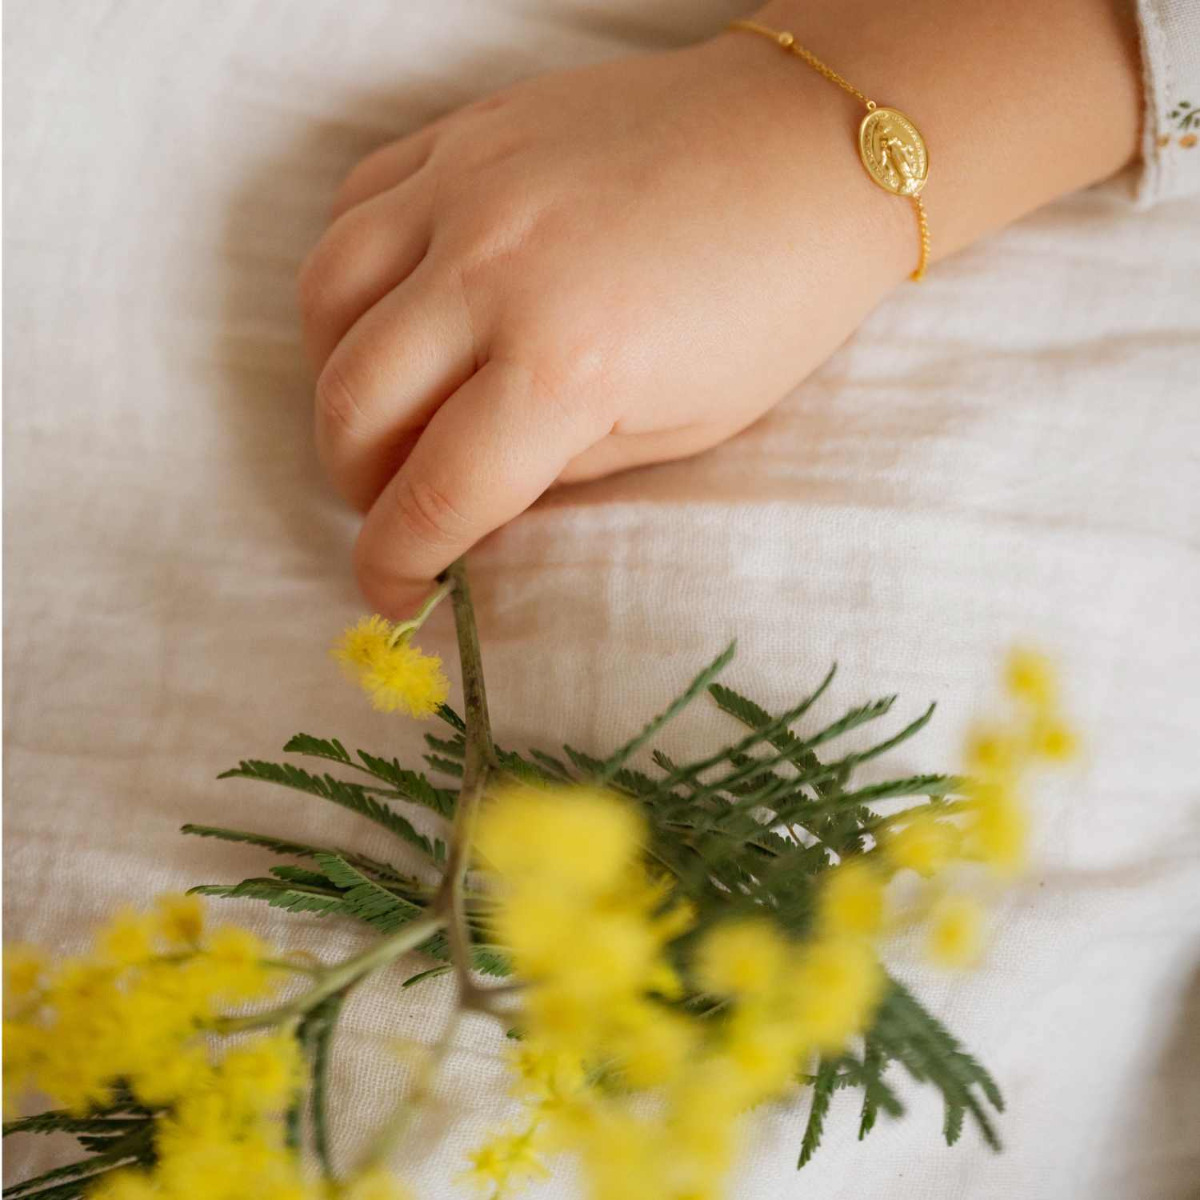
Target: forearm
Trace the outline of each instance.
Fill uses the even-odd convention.
[[[961,0],[905,0],[904,4],[882,5],[875,0],[771,0],[754,18],[775,29],[792,31],[798,41],[880,103],[900,108],[917,123],[930,149],[930,179],[923,195],[933,233],[933,258],[942,257],[1055,198],[1108,177],[1130,163],[1137,154],[1141,101],[1136,31],[1128,0],[1012,0],[996,5],[965,3]],[[786,69],[811,77],[802,94],[815,99],[813,83],[833,94],[820,102],[828,119],[831,98],[846,124],[847,153],[857,159],[853,133],[862,114],[854,99],[815,75],[803,63],[780,53],[772,72]],[[906,206],[874,188],[876,205],[892,205],[892,216],[912,222]],[[763,39],[757,53],[769,57],[773,48]]]

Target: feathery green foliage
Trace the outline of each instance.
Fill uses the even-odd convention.
[[[330,996],[304,1016],[297,1028],[296,1035],[309,1067],[308,1107],[312,1126],[314,1150],[325,1174],[332,1177],[333,1171],[331,1160],[328,1125],[328,1098],[329,1069],[332,1041],[348,990],[344,989]]]
[[[965,786],[957,776],[921,773],[854,784],[855,770],[899,748],[929,723],[933,705],[898,730],[849,750],[843,738],[889,717],[895,696],[855,705],[831,721],[811,727],[814,708],[831,686],[836,671],[777,715],[717,679],[733,658],[733,643],[702,669],[664,709],[615,750],[603,757],[564,745],[561,757],[538,748],[521,753],[496,746],[491,740],[475,631],[464,578],[459,574],[455,595],[468,723],[445,703],[437,709],[448,735],[425,734],[427,774],[392,757],[348,749],[341,740],[300,733],[288,741],[283,752],[323,761],[338,773],[317,774],[290,763],[248,759],[221,776],[280,785],[341,807],[378,825],[423,860],[415,870],[351,849],[212,825],[183,825],[186,834],[252,847],[279,860],[240,882],[200,884],[192,892],[219,898],[256,900],[283,911],[364,923],[383,936],[359,955],[331,966],[279,962],[311,976],[313,988],[273,1012],[220,1017],[221,1033],[277,1026],[295,1035],[307,1067],[307,1086],[286,1114],[289,1145],[302,1147],[306,1130],[327,1181],[334,1178],[327,1111],[330,1068],[339,1018],[349,991],[372,972],[416,949],[434,961],[406,978],[403,988],[453,972],[460,1008],[509,1018],[507,1007],[488,1007],[507,987],[479,988],[473,972],[505,977],[510,965],[503,949],[489,942],[486,919],[495,898],[474,889],[462,843],[446,844],[469,827],[492,779],[551,785],[583,783],[618,791],[642,811],[648,833],[646,852],[664,881],[664,909],[695,913],[695,927],[670,944],[686,987],[697,988],[687,955],[712,924],[737,915],[766,913],[782,933],[799,941],[811,934],[822,875],[848,857],[872,849],[882,820],[925,803],[940,809]],[[859,1140],[876,1126],[880,1112],[896,1118],[904,1109],[887,1075],[894,1065],[942,1094],[943,1136],[953,1146],[969,1118],[989,1145],[1000,1148],[992,1117],[1004,1104],[992,1077],[902,983],[889,977],[870,1026],[853,1047],[821,1057],[801,1082],[811,1086],[811,1103],[799,1145],[798,1168],[812,1160],[829,1121],[835,1092],[860,1091]],[[3,1133],[67,1133],[88,1156],[7,1188],[3,1195],[18,1200],[79,1200],[99,1176],[128,1165],[152,1166],[156,1114],[136,1105],[129,1086],[120,1086],[107,1106],[82,1116],[55,1110],[7,1123]],[[704,694],[743,729],[692,758],[678,761],[652,744],[667,725]],[[706,1016],[727,1002],[696,990],[668,1001]],[[448,1047],[453,1020],[433,1059]]]
[[[221,774],[218,778],[247,778],[275,783],[328,800],[372,820],[420,851],[436,864],[445,860],[445,844],[439,840],[435,841],[418,832],[411,822],[372,794],[370,788],[338,779],[331,775],[316,776],[291,764],[280,764],[259,760],[243,760],[238,766]]]
[[[801,1168],[807,1164],[819,1145],[834,1091],[837,1085],[837,1061],[823,1058],[820,1062],[818,1071],[812,1084],[812,1094],[810,1111],[803,1137],[797,1167]]]
[[[896,749],[922,730],[934,714],[933,705],[895,732],[848,752],[830,752],[845,735],[883,720],[894,708],[894,696],[858,705],[808,732],[800,727],[835,679],[832,668],[814,689],[777,715],[715,678],[732,658],[732,645],[698,674],[669,706],[619,749],[602,758],[566,745],[561,758],[536,748],[522,754],[497,748],[499,767],[511,777],[543,784],[574,782],[603,784],[639,803],[650,825],[652,855],[672,873],[704,921],[718,914],[765,909],[790,933],[802,938],[812,926],[816,880],[843,856],[865,848],[879,819],[876,804],[922,796],[935,804],[961,790],[961,779],[943,774],[908,775],[851,787],[855,769]],[[808,1163],[820,1142],[835,1091],[850,1087],[862,1093],[857,1135],[866,1137],[882,1113],[898,1117],[903,1107],[884,1075],[892,1064],[941,1092],[945,1107],[944,1136],[953,1144],[969,1115],[989,1145],[1000,1145],[987,1110],[1000,1110],[1001,1098],[991,1078],[902,985],[892,980],[859,1058],[849,1053],[819,1064],[798,1160]],[[195,824],[189,833],[255,845],[281,856],[312,860],[314,869],[276,864],[270,876],[196,889],[210,895],[256,898],[289,911],[355,918],[387,933],[424,912],[431,893],[394,866],[353,852]],[[390,758],[359,751],[352,756],[341,741],[297,734],[285,749],[370,774],[386,793],[286,765],[247,760],[225,776],[252,778],[295,788],[366,815],[440,863],[445,846],[420,834],[396,806],[412,805],[446,818],[453,813],[465,754],[464,725],[456,713],[444,705],[439,714],[452,732],[446,737],[426,734],[426,763],[450,782],[436,783]],[[704,692],[748,732],[688,761],[677,762],[650,744],[664,726]],[[472,926],[474,966],[491,974],[507,974],[505,957]],[[410,975],[405,987],[439,976],[449,969],[444,962]],[[446,938],[438,933],[421,947],[437,959],[447,958]]]

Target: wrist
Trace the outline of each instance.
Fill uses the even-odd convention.
[[[930,151],[930,180],[923,194],[932,230],[935,260],[1063,194],[1102,180],[1128,164],[1136,155],[1141,101],[1135,30],[1123,0],[1015,0],[1001,8],[961,4],[960,0],[911,0],[899,10],[863,0],[772,0],[753,17],[771,28],[791,31],[799,42],[876,101],[905,111],[921,130]],[[766,39],[736,32],[725,35],[760,43],[759,54],[796,75],[812,77],[806,84],[807,102],[813,101],[812,83],[827,91],[856,131],[862,105],[794,57],[775,51]],[[861,186],[874,191],[915,242],[911,209],[875,188],[858,162],[856,136],[846,137],[845,153],[859,173]]]
[[[725,84],[728,117],[737,131],[739,155],[767,164],[792,198],[796,234],[816,230],[825,266],[809,261],[804,271],[815,278],[824,270],[859,294],[872,296],[872,304],[909,275],[917,262],[918,234],[912,207],[874,185],[865,173],[857,151],[858,126],[866,111],[849,96],[765,38],[729,29],[686,52],[700,56],[702,75]]]

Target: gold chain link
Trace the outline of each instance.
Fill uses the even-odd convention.
[[[926,211],[920,195],[913,195],[911,199],[917,218],[919,233],[920,245],[918,265],[909,277],[912,282],[920,282],[924,277],[929,258],[931,242]]]
[[[750,20],[736,20],[729,25],[729,29],[749,32],[768,38],[785,51],[797,57],[821,76],[861,102],[870,113],[877,109],[876,102],[796,41],[794,35],[786,31],[777,31]],[[909,278],[918,283],[924,278],[929,259],[931,242],[926,209],[919,194],[910,195],[917,221],[919,237],[919,262]]]
[[[877,105],[856,87],[797,42],[791,32],[778,32],[748,19],[731,22],[729,29],[755,33],[773,40],[783,49],[797,56],[823,77],[858,99],[872,112]]]

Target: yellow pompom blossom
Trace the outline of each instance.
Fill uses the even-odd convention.
[[[203,904],[198,896],[169,894],[159,897],[156,902],[157,932],[170,948],[182,950],[198,948],[204,927],[204,915]]]
[[[882,848],[887,860],[898,870],[911,870],[927,879],[942,871],[956,859],[960,851],[961,835],[957,827],[933,812],[918,810],[898,828],[892,828],[882,842]]]
[[[695,967],[698,983],[715,994],[742,997],[764,996],[775,986],[787,963],[787,949],[771,924],[764,919],[745,919],[720,924],[706,936],[698,952]]]
[[[89,1195],[100,1200],[140,1200],[145,1195],[169,1200],[186,1200],[203,1194],[208,1200],[246,1200],[257,1196],[269,1200],[305,1200],[313,1194],[302,1175],[296,1156],[288,1150],[282,1117],[302,1082],[302,1063],[295,1037],[276,1033],[230,1050],[222,1060],[192,1081],[187,1092],[176,1099],[169,1114],[158,1120],[155,1139],[156,1163],[151,1171],[127,1170],[117,1173]]]
[[[356,680],[364,673],[370,670],[378,660],[389,648],[393,632],[391,623],[379,615],[361,617],[356,624],[347,628],[335,644],[332,653],[350,677]]]
[[[463,1180],[487,1191],[493,1200],[508,1195],[523,1182],[548,1174],[542,1152],[557,1147],[548,1144],[548,1126],[556,1117],[571,1117],[587,1086],[587,1079],[582,1060],[578,1054],[559,1049],[548,1049],[524,1039],[509,1055],[509,1064],[514,1076],[512,1093],[525,1102],[526,1120],[519,1132],[503,1129],[496,1132],[467,1156],[471,1167],[463,1173]]]
[[[1009,878],[1019,873],[1026,865],[1030,827],[1029,817],[1023,800],[1014,781],[970,781],[967,790],[970,807],[964,842],[968,854],[987,864],[996,876]]]
[[[978,901],[969,896],[946,896],[936,903],[930,915],[928,938],[928,953],[932,961],[945,967],[967,967],[975,964],[981,955],[983,943],[983,911]]]
[[[874,936],[881,931],[884,919],[884,880],[872,864],[861,856],[843,862],[825,877],[820,893],[820,919],[823,929],[834,935],[849,935]]]
[[[345,632],[333,648],[334,657],[341,663],[348,676],[366,691],[376,709],[387,712],[403,711],[416,718],[430,717],[449,695],[449,686],[439,657],[425,654],[410,643],[411,630],[402,625],[394,625],[381,616],[376,615],[362,618]]]
[[[1058,711],[1058,683],[1047,659],[1029,650],[1016,650],[1010,655],[1004,674],[1009,695],[1017,702],[1017,714],[1010,723],[981,726],[974,730],[968,742],[967,766],[971,773],[967,788],[968,817],[964,831],[964,853],[989,865],[997,875],[1008,877],[1022,869],[1027,855],[1029,820],[1022,794],[1024,778],[1041,762],[1062,763],[1076,754],[1076,739]]]
[[[45,956],[35,947],[15,944],[5,949],[3,959],[3,989],[5,1014],[19,1008],[36,997],[46,973],[48,964]]]
[[[1020,768],[1021,744],[1012,730],[998,723],[976,724],[968,734],[966,744],[965,763],[972,775],[983,778],[1007,778]]]
[[[551,1112],[569,1106],[586,1085],[586,1073],[579,1055],[567,1051],[546,1049],[523,1042],[510,1054],[510,1066],[514,1075],[513,1094],[535,1105],[544,1112]]]
[[[1051,763],[1064,763],[1072,761],[1078,755],[1078,743],[1074,732],[1060,719],[1051,714],[1037,716],[1031,725],[1030,736],[1031,749],[1036,757]]]
[[[1018,647],[1011,651],[1005,665],[1005,685],[1010,695],[1039,712],[1050,710],[1056,705],[1058,692],[1057,680],[1052,666],[1045,656],[1028,648]]]
[[[518,1131],[503,1131],[493,1135],[480,1147],[468,1155],[471,1167],[464,1175],[464,1180],[487,1192],[492,1197],[510,1195],[513,1189],[532,1179],[547,1177],[548,1171],[539,1152],[538,1126],[536,1122]]]
[[[844,937],[822,938],[805,949],[795,976],[799,1019],[812,1044],[821,1050],[834,1051],[842,1048],[847,1040],[868,1025],[883,991],[884,975],[873,947],[864,940]]]
[[[624,878],[643,841],[644,831],[640,817],[631,806],[622,804],[603,791],[588,788],[544,790],[530,785],[518,785],[507,788],[486,807],[474,841],[483,865],[505,884],[509,895],[536,894],[523,884],[534,879],[539,890],[548,884],[590,897],[611,891]]]

